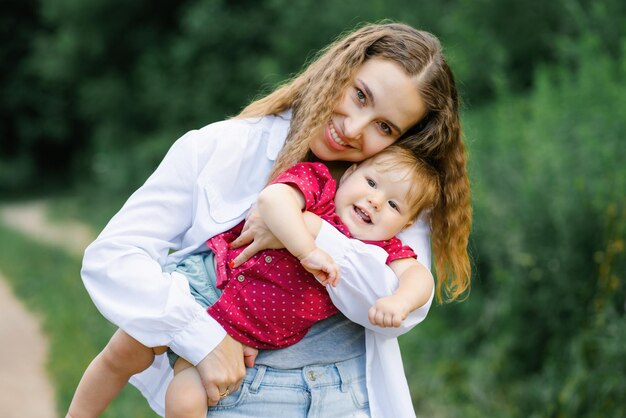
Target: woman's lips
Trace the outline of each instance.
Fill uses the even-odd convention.
[[[327,142],[332,149],[339,150],[344,150],[348,148],[348,144],[343,141],[339,136],[335,127],[331,120],[326,126],[325,132],[326,136]]]
[[[336,131],[335,127],[332,121],[329,124],[329,129],[332,139],[338,144],[343,146],[347,146],[347,144],[341,140],[339,136]]]

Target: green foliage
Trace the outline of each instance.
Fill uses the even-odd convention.
[[[49,172],[57,173],[54,177],[61,181],[67,181],[69,176],[66,166],[72,161],[68,150],[81,148],[70,128],[76,122],[69,107],[67,95],[53,84],[41,79],[36,62],[31,62],[33,42],[33,35],[41,32],[43,23],[37,13],[38,1],[7,1],[0,3],[0,58],[2,65],[0,76],[0,179],[0,191],[17,191],[26,185],[40,190],[38,186],[42,173]],[[49,158],[53,152],[56,158]]]
[[[453,0],[418,2],[403,0],[303,0],[229,1],[221,0],[148,1],[94,0],[32,0],[1,3],[2,62],[0,108],[0,193],[38,192],[53,185],[79,187],[78,206],[99,228],[156,166],[172,142],[184,132],[237,113],[250,100],[298,71],[311,55],[340,34],[363,22],[391,18],[438,34],[453,67],[465,105],[464,126],[469,148],[475,222],[471,243],[476,273],[472,292],[467,302],[434,308],[427,322],[401,340],[414,400],[419,415],[441,417],[624,417],[626,349],[624,345],[626,206],[626,150],[621,141],[626,130],[626,2],[619,0],[528,0]],[[55,318],[45,325],[58,345],[65,340],[87,345],[84,352],[70,344],[53,349],[53,365],[61,393],[60,403],[65,406],[82,369],[108,336],[109,328],[99,318],[77,279],[79,263],[39,246],[34,267],[42,272],[40,290],[13,283],[30,305]],[[0,267],[11,276],[26,278],[33,266],[10,262],[32,252],[31,244],[2,229]],[[42,303],[57,290],[53,299],[71,302],[86,318],[69,318],[56,303]],[[83,329],[105,329],[93,342]],[[119,416],[140,416],[121,405]],[[63,286],[45,288],[46,276]],[[56,262],[55,269],[38,264],[40,259]],[[144,407],[144,401],[129,401],[133,406]],[[79,361],[68,353],[84,355]]]
[[[97,191],[94,197],[127,194],[149,175],[172,142],[186,131],[236,113],[254,97],[299,71],[307,59],[341,33],[365,22],[391,18],[431,31],[440,37],[455,70],[465,102],[476,105],[492,98],[503,79],[515,92],[529,88],[535,68],[544,63],[555,61],[567,48],[575,49],[582,28],[596,31],[614,56],[620,50],[615,41],[623,30],[625,8],[623,1],[609,0],[603,2],[483,0],[477,3],[464,0],[413,2],[406,0],[350,0],[342,2],[311,0],[292,2],[281,0],[227,2],[222,0],[148,1],[95,0],[86,3],[76,0],[33,0],[22,2],[10,1],[1,3],[4,35],[2,42],[3,74],[0,78],[3,94],[0,103],[2,118],[0,153],[0,193],[26,193],[33,189],[81,184]]]
[[[505,87],[492,105],[465,115],[466,134],[469,144],[475,215],[473,246],[480,257],[475,260],[477,272],[469,301],[434,311],[431,316],[441,316],[405,338],[405,349],[419,354],[407,365],[417,403],[434,416],[553,417],[592,417],[623,416],[626,387],[623,382],[626,347],[620,341],[626,331],[624,312],[626,297],[626,150],[623,145],[626,118],[626,52],[616,60],[591,34],[578,45],[578,53],[569,57],[569,65],[540,69],[529,96],[513,97]]]

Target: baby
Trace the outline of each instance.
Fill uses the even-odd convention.
[[[407,315],[428,301],[433,291],[433,280],[429,271],[417,261],[415,253],[394,236],[414,222],[420,213],[431,208],[439,197],[440,189],[437,171],[400,146],[392,146],[359,164],[353,164],[341,177],[338,188],[327,167],[320,163],[298,163],[279,175],[260,193],[257,203],[260,215],[268,228],[286,248],[281,250],[269,249],[261,251],[239,266],[236,261],[243,248],[232,249],[229,244],[242,232],[243,223],[206,241],[210,251],[188,257],[172,269],[188,278],[191,293],[224,328],[232,337],[245,345],[246,365],[252,366],[257,349],[274,349],[286,347],[300,341],[313,324],[338,312],[325,289],[325,285],[338,286],[340,278],[339,269],[332,257],[314,244],[323,219],[346,235],[380,247],[388,253],[387,263],[399,279],[399,287],[392,295],[379,299],[368,312],[371,323],[383,327],[398,326]],[[119,329],[103,351],[89,366],[78,387],[68,415],[73,417],[96,416],[110,403],[132,375],[149,367],[155,354],[163,353],[166,347],[147,348]],[[192,365],[170,351],[168,355],[175,372],[166,395],[166,417],[205,417],[207,412],[206,393],[198,374]],[[107,350],[122,354],[114,369],[103,360]],[[105,388],[101,383],[104,376],[108,376]],[[221,396],[228,396],[228,388]]]

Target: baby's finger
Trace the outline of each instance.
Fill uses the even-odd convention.
[[[328,274],[328,279],[326,284],[330,284],[331,286],[336,287],[337,282],[336,278],[336,274],[333,272],[332,272]]]
[[[332,272],[330,273],[331,279],[331,283],[333,287],[335,287],[339,284],[340,276],[340,271],[338,267],[339,266],[334,265],[333,268]]]
[[[327,273],[325,271],[321,270],[316,274],[317,280],[324,285],[328,284],[329,277]]]
[[[326,268],[324,266],[316,275],[319,277],[320,281],[324,286],[328,285],[331,281],[331,277]]]
[[[393,316],[390,314],[388,313],[383,315],[383,319],[381,322],[384,324],[380,326],[382,326],[386,328],[394,326],[393,325]]]
[[[377,322],[377,310],[375,307],[371,307],[368,311],[368,318],[371,324],[374,325],[379,325]]]

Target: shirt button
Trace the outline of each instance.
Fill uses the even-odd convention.
[[[237,280],[240,282],[243,282],[245,278],[243,274],[242,276],[241,274],[237,276]]]
[[[315,381],[316,380],[316,376],[314,372],[315,371],[310,370],[309,372],[308,370],[308,377],[311,381]]]
[[[265,258],[265,262],[268,263],[270,263],[272,261],[272,257],[270,256],[266,256]]]

